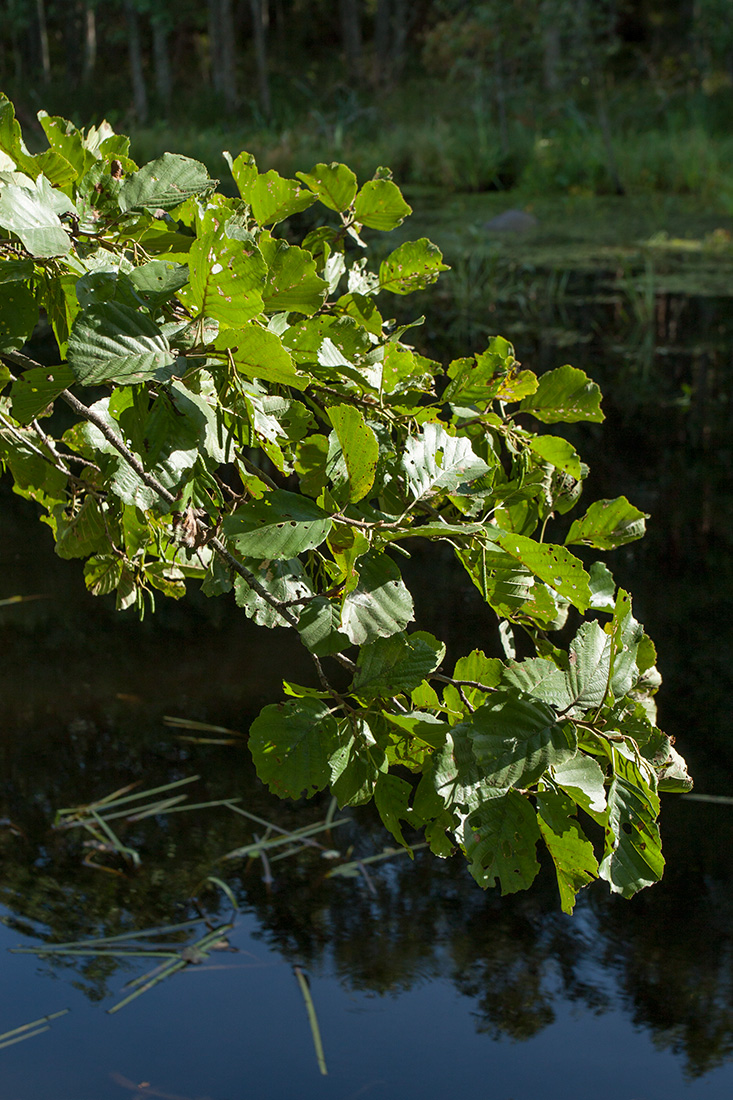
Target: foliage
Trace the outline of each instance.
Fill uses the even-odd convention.
[[[240,196],[221,196],[202,164],[170,153],[138,169],[123,139],[104,124],[84,134],[60,118],[42,118],[51,148],[32,157],[26,150],[9,101],[0,105],[0,147],[16,166],[0,175],[2,353],[0,455],[19,493],[42,506],[60,557],[83,559],[86,585],[94,594],[115,594],[117,608],[152,609],[157,593],[180,599],[192,580],[210,597],[232,591],[243,613],[263,627],[294,629],[313,658],[318,687],[283,682],[285,700],[266,706],[251,726],[250,747],[260,776],[274,792],[293,799],[330,787],[342,807],[373,801],[388,831],[407,847],[403,828],[421,829],[436,856],[461,848],[478,883],[510,893],[529,886],[539,871],[536,846],[541,840],[555,865],[563,908],[571,912],[577,890],[599,875],[625,897],[661,878],[658,791],[690,789],[684,763],[656,724],[653,696],[659,684],[654,647],[603,563],[582,561],[569,547],[609,550],[641,536],[645,517],[624,498],[596,503],[570,525],[563,517],[576,505],[588,469],[554,424],[603,420],[598,386],[567,364],[538,377],[518,364],[508,341],[495,336],[481,354],[456,360],[446,369],[415,352],[377,305],[431,285],[445,268],[440,251],[425,238],[401,244],[371,272],[363,255],[363,230],[391,231],[411,212],[385,168],[361,186],[345,164],[319,164],[295,181],[259,171],[250,153],[227,158]],[[498,623],[506,660],[475,650],[444,673],[445,646],[436,637],[415,629],[413,602],[395,557],[413,540],[448,543]],[[43,367],[21,352],[43,309],[55,336],[59,362]],[[274,228],[319,201],[322,222],[297,245]],[[59,400],[74,414],[73,424],[52,413]]]

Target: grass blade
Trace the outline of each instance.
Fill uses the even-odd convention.
[[[70,1009],[67,1008],[45,1016],[6,1032],[0,1035],[0,1048],[33,1036],[49,1029],[49,1022],[69,1013]],[[38,1030],[29,1030],[34,1028]]]
[[[293,970],[301,990],[306,1007],[320,1073],[324,1076],[328,1074],[318,1021],[307,978],[300,966],[294,966]]]

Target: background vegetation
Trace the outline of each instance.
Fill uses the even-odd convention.
[[[250,148],[263,166],[287,173],[315,160],[343,159],[364,177],[386,162],[403,183],[473,191],[519,187],[527,193],[613,194],[641,190],[691,194],[728,208],[733,200],[733,138],[727,133],[733,89],[733,27],[728,0],[409,0],[47,0],[4,0],[0,13],[0,82],[30,128],[40,107],[86,125],[106,114],[112,123],[133,133],[132,155],[140,162],[170,147],[201,159],[220,175],[222,147]]]

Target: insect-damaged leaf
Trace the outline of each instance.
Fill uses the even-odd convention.
[[[408,494],[417,501],[429,498],[439,492],[453,493],[460,485],[467,484],[489,472],[489,467],[473,450],[469,439],[459,436],[452,436],[438,423],[426,423],[419,435],[408,437],[402,463]]]
[[[265,707],[250,727],[249,744],[259,778],[269,786],[270,790],[282,797],[299,798],[305,793],[310,795],[324,788],[331,778],[329,760],[340,744],[338,726],[325,704],[317,699],[304,698]]]
[[[189,249],[189,284],[179,292],[179,299],[197,315],[211,317],[230,327],[240,326],[260,313],[263,307],[263,295],[267,274],[266,264],[260,251],[254,246],[245,247],[241,241],[217,236],[212,232],[198,239]]]
[[[534,880],[540,868],[536,858],[536,846],[540,833],[535,813],[529,801],[515,790],[497,792],[497,796],[486,800],[464,820],[456,834],[468,860],[470,873],[483,888],[491,887],[499,880],[503,896],[527,888]]]
[[[388,231],[398,227],[412,211],[411,207],[406,203],[397,185],[389,180],[372,180],[365,183],[356,196],[354,207],[355,220],[362,225],[379,230]]]
[[[583,517],[574,521],[566,538],[565,544],[582,544],[605,550],[610,550],[641,538],[645,533],[645,521],[649,516],[635,508],[624,496],[611,500],[602,500],[594,502]]]
[[[317,547],[325,540],[332,526],[332,518],[310,499],[284,490],[275,490],[264,495],[261,499],[244,504],[224,520],[224,532],[240,553],[247,557],[261,559],[292,559],[306,550]]]
[[[185,156],[166,152],[124,180],[119,193],[120,208],[124,211],[151,209],[171,210],[186,199],[212,189],[217,181],[211,179],[204,164]]]
[[[441,271],[449,270],[449,266],[442,262],[443,257],[440,249],[424,237],[417,241],[403,243],[380,264],[379,283],[380,290],[386,290],[396,294],[405,295],[425,288],[436,281]]]
[[[589,578],[579,559],[575,557],[562,547],[551,544],[541,544],[528,537],[511,533],[501,533],[495,540],[508,553],[519,561],[534,574],[568,600],[583,613],[589,608],[591,597]]]
[[[328,406],[327,411],[339,441],[348,476],[350,502],[359,502],[369,491],[373,485],[379,454],[379,444],[373,431],[367,424],[361,411],[352,405]]]
[[[591,381],[583,371],[568,365],[565,365],[542,375],[535,393],[525,397],[520,406],[520,411],[532,413],[536,418],[548,423],[586,421],[602,422],[604,417],[600,407],[601,393],[597,384]]]

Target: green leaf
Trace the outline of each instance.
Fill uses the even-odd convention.
[[[553,661],[542,658],[531,658],[521,663],[510,666],[502,678],[502,683],[529,693],[555,707],[561,712],[575,714],[599,706],[604,702],[607,691],[611,657],[611,644],[608,636],[596,621],[582,623],[570,646],[567,671],[560,669]]]
[[[589,571],[591,598],[590,608],[596,610],[613,611],[615,606],[615,593],[616,587],[614,579],[608,567],[603,562],[597,561],[591,564]]]
[[[440,491],[450,493],[490,471],[488,465],[474,453],[469,439],[461,436],[452,436],[438,423],[426,423],[420,435],[408,437],[402,462],[408,493],[417,501],[428,499]]]
[[[11,387],[12,415],[20,424],[28,424],[43,413],[61,392],[74,382],[74,374],[68,366],[39,367],[26,370]]]
[[[32,288],[19,281],[0,281],[0,351],[19,350],[30,338],[38,321],[39,311],[34,292]],[[11,264],[13,268],[20,267],[20,264]]]
[[[364,804],[372,799],[379,774],[387,768],[384,752],[377,744],[368,723],[363,717],[352,715],[339,722],[340,743],[329,759],[329,766],[331,771],[330,788],[340,807]]]
[[[29,180],[27,187],[14,184],[4,184],[0,190],[0,225],[16,235],[31,255],[41,258],[47,258],[64,255],[69,252],[71,244],[70,238],[63,226],[56,211],[46,195]]]
[[[281,602],[296,600],[313,595],[313,589],[300,561],[296,557],[288,560],[269,560],[261,562],[246,560],[245,564],[269,595]],[[257,625],[269,628],[288,625],[278,612],[241,577],[236,575],[234,585],[236,602]],[[298,618],[299,606],[290,607],[290,612]]]
[[[569,442],[562,438],[548,435],[543,435],[530,438],[530,448],[545,461],[569,474],[578,480],[582,479],[582,470],[580,458],[574,447]]]
[[[108,595],[118,587],[121,579],[123,564],[120,558],[111,554],[94,555],[84,564],[84,578],[87,589],[94,595]]]
[[[250,203],[254,217],[261,226],[276,224],[295,214],[304,210],[316,201],[316,197],[311,191],[302,189],[296,181],[282,178],[274,169],[259,175],[248,184],[245,199]]]
[[[384,697],[388,698],[403,693],[409,693],[440,665],[445,653],[445,646],[431,635],[423,632],[417,632],[410,635],[401,633],[385,638],[379,638],[370,644],[362,646],[357,663],[357,668],[351,688],[354,693],[365,699]]]
[[[338,747],[340,740],[337,724],[324,703],[316,699],[304,698],[265,707],[249,728],[249,745],[259,778],[277,795],[297,799],[304,794],[311,795],[327,785],[332,775],[328,761]]]
[[[597,761],[583,753],[578,753],[575,757],[552,767],[554,781],[584,810],[596,819],[598,815],[605,812],[607,804],[603,771]]]
[[[583,517],[574,521],[565,540],[565,545],[578,544],[588,545],[603,550],[610,550],[641,538],[645,533],[645,521],[649,516],[635,508],[622,496],[612,500],[601,500],[592,504]]]
[[[164,260],[152,260],[134,269],[130,274],[130,280],[138,295],[147,306],[155,308],[167,301],[188,282],[188,269],[187,265]]]
[[[636,684],[640,675],[636,663],[637,652],[644,635],[643,628],[632,615],[631,596],[620,588],[617,595],[613,621],[607,626],[607,631],[610,635],[610,671],[608,686],[615,699],[622,699]]]
[[[152,379],[166,380],[172,374],[169,369],[174,361],[167,340],[157,325],[147,315],[115,302],[107,302],[81,311],[74,322],[69,339],[68,361],[78,382],[89,386],[112,382],[123,384],[137,383]]]
[[[360,559],[357,565],[358,584],[345,596],[342,607],[341,628],[353,644],[360,645],[374,641],[380,637],[388,637],[403,630],[414,617],[412,598],[402,579],[397,565],[385,553],[371,552]]]
[[[541,375],[536,393],[524,398],[520,406],[520,412],[530,412],[538,419],[548,423],[586,421],[601,422],[604,418],[600,405],[601,395],[599,387],[581,370],[566,365]]]
[[[264,308],[269,312],[293,311],[308,315],[315,313],[322,305],[328,291],[328,284],[318,276],[315,261],[307,251],[263,234],[260,240],[260,247],[269,270],[267,284],[264,293]]]
[[[82,134],[72,123],[60,117],[49,116],[44,110],[38,112],[38,118],[51,147],[63,156],[66,161],[71,165],[77,178],[84,176],[97,159],[92,151],[84,145]]]
[[[498,878],[503,896],[528,888],[538,874],[540,866],[536,858],[536,846],[540,833],[535,812],[527,799],[515,791],[498,792],[496,797],[487,800],[464,821],[457,832],[458,839],[469,863],[470,873],[482,888],[486,889],[495,885]]]
[[[224,520],[224,532],[240,553],[247,557],[261,559],[290,559],[307,550],[319,546],[326,538],[332,526],[332,519],[312,500],[284,490],[276,490],[266,494],[259,500],[244,504]]]
[[[123,212],[138,210],[171,210],[192,196],[202,194],[215,186],[216,181],[211,180],[204,164],[184,156],[167,152],[124,179],[120,188],[119,197],[120,208]]]
[[[608,882],[612,891],[630,897],[643,888],[661,880],[664,867],[659,831],[656,820],[659,810],[659,797],[644,780],[636,767],[630,767],[627,776],[615,775],[608,793],[607,829],[604,856],[599,869],[600,876]]]
[[[263,308],[263,295],[267,274],[265,259],[255,246],[244,247],[241,241],[219,237],[211,232],[201,237],[192,245],[188,254],[190,284],[179,292],[179,298],[194,314],[213,318],[230,327],[238,327],[261,313]]]
[[[85,557],[108,546],[109,542],[108,530],[102,510],[97,501],[90,497],[86,497],[79,511],[70,518],[67,518],[61,505],[55,512],[57,522],[56,543],[56,552],[59,557],[66,559]]]
[[[403,243],[380,264],[379,283],[380,290],[386,290],[396,294],[405,295],[424,289],[436,281],[441,272],[450,269],[442,261],[443,257],[440,249],[424,237],[417,241]]]
[[[354,207],[354,216],[357,223],[378,230],[389,231],[402,224],[405,218],[412,213],[412,209],[405,201],[397,185],[388,180],[372,180],[364,184],[356,196]]]
[[[354,406],[343,404],[336,406],[328,406],[326,409],[339,441],[348,474],[350,502],[358,502],[367,494],[373,485],[379,456],[379,444],[373,431],[367,424],[361,411]]]
[[[228,328],[219,333],[214,341],[214,347],[218,350],[230,349],[234,363],[238,371],[246,377],[291,386],[300,390],[305,389],[310,380],[310,376],[297,371],[291,356],[276,334],[253,324],[243,328]]]
[[[502,533],[496,537],[497,543],[543,581],[563,596],[579,610],[584,613],[589,607],[591,595],[588,576],[579,560],[562,547],[551,544],[540,544],[528,537],[511,533]]]
[[[570,798],[563,794],[550,791],[544,791],[537,794],[537,808],[540,831],[555,865],[563,912],[572,914],[577,893],[598,876],[598,863],[594,854],[592,845],[584,835],[574,817],[575,808]]]
[[[295,173],[315,194],[322,203],[330,209],[339,213],[347,210],[354,200],[357,189],[357,177],[345,164],[334,162],[330,164],[319,163],[308,173],[301,172]]]
[[[486,779],[499,788],[531,786],[552,765],[560,764],[574,756],[577,750],[577,741],[572,724],[558,722],[556,712],[543,702],[525,693],[501,691],[492,695],[488,703],[477,709],[466,723],[467,731],[477,763]]]
[[[298,632],[303,643],[310,652],[319,657],[341,652],[351,644],[349,638],[339,630],[341,619],[341,608],[323,596],[305,605],[301,611],[298,623]]]
[[[412,794],[412,787],[409,782],[390,772],[379,772],[374,792],[375,803],[381,819],[384,825],[400,844],[409,850],[409,846],[405,840],[400,823],[401,819],[409,821],[412,815],[408,805]]]

